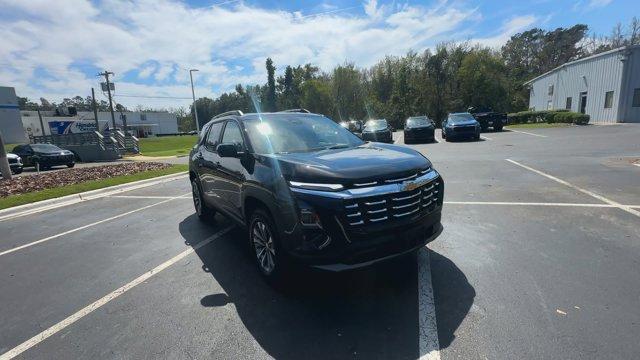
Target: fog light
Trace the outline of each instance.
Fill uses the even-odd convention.
[[[306,209],[302,209],[300,215],[300,220],[303,225],[315,225],[320,226],[320,221],[319,217],[316,213]]]
[[[321,250],[326,247],[331,243],[331,239],[325,232],[321,230],[315,231],[305,231],[305,234],[303,236],[302,250],[307,252],[310,251],[314,251]]]

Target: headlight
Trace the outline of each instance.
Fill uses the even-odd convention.
[[[290,181],[289,183],[291,187],[310,190],[329,191],[337,191],[341,190],[345,187],[340,184],[313,183],[309,183]]]

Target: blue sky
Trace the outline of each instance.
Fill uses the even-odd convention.
[[[469,41],[496,48],[500,47],[511,35],[535,27],[550,29],[584,23],[596,34],[608,34],[617,22],[627,23],[640,12],[637,2],[609,0],[451,1],[328,0],[324,1],[226,0],[95,0],[0,0],[0,86],[15,86],[17,94],[35,99],[42,97],[55,101],[75,95],[87,96],[91,87],[99,87],[99,79],[94,75],[105,68],[115,72],[116,100],[128,106],[176,107],[189,105],[190,91],[188,68],[200,69],[195,75],[196,95],[213,97],[238,83],[251,84],[265,82],[264,59],[272,56],[278,68],[310,62],[328,71],[337,64],[351,61],[360,66],[369,66],[386,55],[401,55],[410,50],[422,51],[444,41]]]

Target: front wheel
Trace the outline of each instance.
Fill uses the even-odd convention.
[[[68,168],[73,168],[75,165],[75,163],[70,163],[66,165]]]
[[[258,208],[252,213],[249,225],[249,238],[252,252],[257,265],[261,273],[267,281],[275,285],[283,280],[286,266],[285,258],[279,244],[276,228],[270,216],[265,210]]]
[[[196,214],[201,221],[207,222],[211,222],[214,218],[215,214],[214,210],[207,206],[203,199],[202,193],[199,185],[195,179],[191,180],[192,190],[192,195]]]

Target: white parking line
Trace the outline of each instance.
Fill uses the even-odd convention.
[[[42,205],[35,208],[30,208],[23,211],[15,212],[18,208],[31,206],[34,204],[28,204],[6,209],[0,210],[0,217],[0,221],[9,220],[20,217],[34,214],[71,205],[86,201],[93,200],[113,195],[119,193],[127,192],[155,185],[166,183],[172,181],[186,178],[189,175],[173,174],[159,177],[157,180],[149,181],[150,179],[138,181],[129,184],[115,185],[113,190],[104,192],[105,189],[92,190],[85,193],[73,194],[57,199],[44,200],[43,202],[67,198],[70,200],[48,205]],[[1,214],[8,213],[6,216]]]
[[[429,254],[429,249],[425,247],[418,251],[417,257],[418,265],[418,283],[419,317],[419,360],[439,360],[440,358],[435,307],[434,295],[433,293]]]
[[[484,136],[481,136],[482,139],[490,141],[493,141],[493,138],[490,138],[483,135]]]
[[[578,203],[549,203],[527,202],[494,202],[472,201],[445,201],[444,204],[457,205],[485,205],[508,206],[539,206],[562,207],[584,207],[607,208],[616,208],[619,206],[608,204],[600,204]],[[640,205],[623,205],[631,208],[640,207]]]
[[[76,228],[54,235],[38,240],[16,247],[0,252],[0,256],[8,255],[9,254],[29,247],[49,241],[75,232],[97,225],[113,220],[144,210],[148,209],[152,207],[157,206],[182,197],[183,196],[178,196],[180,197],[175,197],[149,205],[120,214],[104,219]]]
[[[107,197],[111,198],[115,198],[134,199],[187,199],[191,198],[184,197],[184,195],[178,196],[144,196],[140,195],[142,196],[129,195],[131,196],[125,195],[112,195]]]
[[[0,360],[7,360],[12,359],[27,350],[35,346],[49,337],[59,332],[80,319],[84,317],[140,284],[184,258],[200,248],[210,243],[231,230],[234,226],[229,226],[194,246],[182,252],[138,277],[132,281],[106,295],[85,307],[68,317],[5,353],[0,356]]]
[[[507,129],[510,131],[525,134],[538,137],[546,138],[548,136],[532,133],[524,131],[515,130],[511,129]]]
[[[625,205],[619,203],[609,199],[603,196],[588,190],[581,188],[566,181],[551,175],[543,172],[522,164],[516,161],[510,159],[506,159],[506,161],[538,174],[552,180],[578,191],[595,198],[603,202],[618,208],[634,215],[640,217],[640,211],[634,210],[633,206]]]
[[[636,167],[640,167],[640,163],[634,163],[633,165],[638,166]]]

